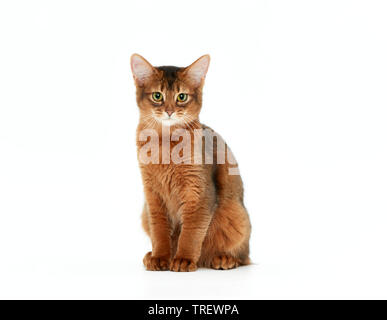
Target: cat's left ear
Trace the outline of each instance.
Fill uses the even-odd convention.
[[[192,84],[196,86],[200,86],[203,82],[207,73],[210,61],[210,57],[208,54],[201,57],[194,62],[189,66],[185,68],[183,72],[184,76],[188,78],[191,82]]]

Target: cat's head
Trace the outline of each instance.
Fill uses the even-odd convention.
[[[137,103],[140,110],[140,121],[153,126],[162,124],[170,126],[174,125],[189,126],[190,122],[197,121],[200,111],[202,103],[202,90],[210,59],[209,55],[204,55],[187,67],[179,68],[181,67],[168,66],[154,67],[146,60],[141,56],[137,54],[133,54],[131,58],[131,66],[137,90]]]

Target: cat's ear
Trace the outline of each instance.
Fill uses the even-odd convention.
[[[133,54],[131,57],[131,67],[134,79],[137,85],[142,86],[155,72],[155,68],[144,58],[141,55],[137,54]]]
[[[200,86],[204,80],[207,73],[210,61],[210,56],[208,55],[204,55],[198,59],[189,66],[185,68],[183,72],[184,76],[188,78],[191,82],[192,84],[196,86]]]

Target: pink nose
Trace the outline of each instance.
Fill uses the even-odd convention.
[[[166,109],[166,113],[170,116],[172,115],[174,111],[167,111]]]

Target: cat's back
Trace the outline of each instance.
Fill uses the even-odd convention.
[[[213,162],[214,160],[213,179],[216,190],[218,201],[221,201],[225,199],[235,199],[242,203],[243,203],[243,183],[240,174],[238,164],[230,148],[220,134],[210,127],[204,124],[202,124],[203,131],[207,131],[210,137],[209,141],[213,139],[213,146],[207,149],[207,151],[212,152]],[[217,137],[214,140],[213,137]]]

